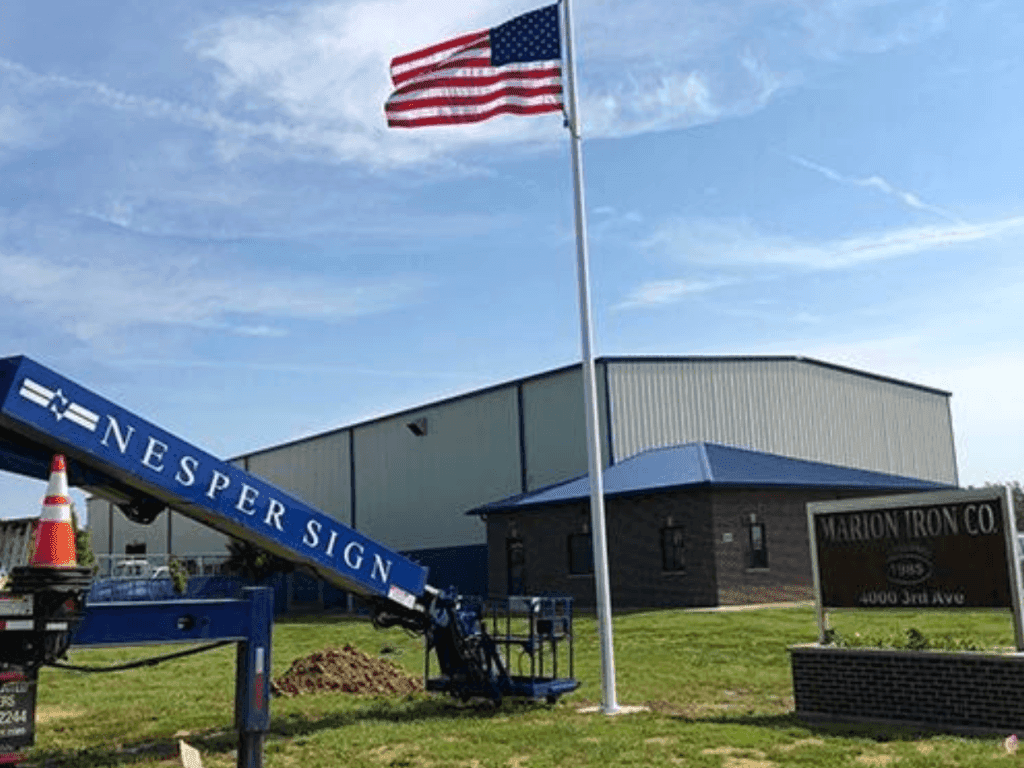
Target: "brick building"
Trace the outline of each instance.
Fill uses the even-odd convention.
[[[752,450],[704,442],[647,451],[608,468],[604,474],[610,588],[614,607],[701,606],[813,598],[806,504],[811,501],[950,488],[937,482],[784,457]],[[573,596],[580,606],[595,605],[588,478],[583,476],[548,488],[479,507],[469,513],[486,519],[490,589],[491,595],[560,593]]]

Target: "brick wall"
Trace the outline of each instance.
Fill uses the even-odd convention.
[[[797,715],[806,718],[925,725],[941,730],[1013,732],[1024,728],[1024,654],[1004,654],[923,652],[825,648],[815,645],[790,647]]]
[[[714,492],[713,503],[716,566],[719,600],[720,604],[734,604],[814,599],[806,508],[807,501],[836,498],[837,493],[787,489],[721,489]],[[750,568],[749,530],[752,519],[764,526],[768,557],[768,569]],[[725,540],[730,533],[732,542]]]
[[[605,499],[613,607],[619,608],[689,606],[704,606],[813,599],[806,505],[810,501],[845,498],[867,493],[791,488],[690,488]],[[571,595],[581,607],[596,605],[593,576],[569,574],[568,541],[570,534],[589,531],[589,502],[580,502],[488,516],[488,580],[491,596],[502,597],[509,591],[505,541],[514,534],[523,540],[525,559],[522,593],[552,593]],[[661,529],[668,524],[685,527],[685,572],[662,570]],[[765,526],[768,557],[768,568],[748,568],[750,515]]]
[[[606,527],[609,556],[609,577],[614,608],[715,605],[717,600],[712,539],[710,494],[703,490],[660,493],[606,500]],[[506,552],[506,541],[513,533],[522,539],[524,547],[523,592],[535,594],[550,592],[572,596],[579,606],[594,606],[596,602],[593,575],[573,575],[569,573],[568,541],[570,534],[588,532],[590,523],[589,504],[577,503],[542,508],[513,514],[493,515],[488,518],[489,580],[492,596],[503,596],[508,588]],[[685,572],[667,572],[663,570],[660,531],[670,519],[672,524],[685,526]]]
[[[814,599],[806,505],[810,502],[881,494],[877,492],[788,488],[717,488],[712,494],[718,601],[724,605]],[[752,520],[764,524],[768,555],[768,568],[750,568],[749,528]],[[726,540],[726,534],[731,534],[731,542]]]

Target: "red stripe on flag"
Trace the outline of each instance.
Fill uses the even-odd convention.
[[[411,128],[436,125],[474,123],[483,121],[503,113],[521,115],[527,115],[553,111],[559,111],[563,108],[561,104],[517,105],[519,104],[502,104],[490,110],[454,115],[444,115],[426,116],[419,118],[406,119],[389,117],[387,124],[391,127]]]
[[[400,73],[392,73],[393,83],[397,88],[430,72],[442,72],[446,70],[462,68],[491,69],[491,62],[489,44],[485,39],[480,45],[466,50],[455,56],[408,69]]]
[[[396,67],[417,59],[429,57],[444,50],[456,48],[466,45],[480,38],[489,38],[489,30],[485,29],[476,32],[464,34],[441,43],[435,44],[413,52],[394,57],[391,61],[391,68]]]
[[[455,88],[479,88],[505,81],[514,80],[525,80],[548,79],[561,76],[560,65],[541,69],[518,70],[508,73],[493,69],[489,70],[494,74],[466,76],[459,75],[449,76],[441,76],[420,82],[410,83],[397,88],[392,94],[391,98],[408,93],[434,88],[448,87]]]
[[[486,104],[504,97],[518,97],[529,98],[550,95],[559,95],[562,89],[560,85],[555,85],[542,88],[524,88],[511,86],[483,94],[462,96],[456,95],[448,95],[404,100],[388,108],[388,113],[391,114],[432,107],[457,106],[477,106]],[[553,107],[559,108],[560,104]]]

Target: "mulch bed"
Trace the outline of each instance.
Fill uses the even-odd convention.
[[[349,645],[339,649],[327,649],[296,660],[285,674],[272,681],[271,688],[273,694],[279,696],[292,696],[306,693],[329,692],[360,694],[390,695],[395,694],[403,695],[424,690],[421,679],[412,677],[389,660],[372,657]]]

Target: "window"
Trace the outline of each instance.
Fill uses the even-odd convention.
[[[506,542],[507,555],[508,559],[508,563],[510,567],[523,566],[525,559],[523,540],[519,538],[509,538]]]
[[[128,556],[137,556],[146,554],[146,543],[134,543],[132,544],[126,544],[125,549],[125,554]]]
[[[587,533],[570,534],[568,541],[569,557],[569,574],[593,574],[593,554],[591,534]]]
[[[749,529],[749,557],[748,568],[768,568],[768,558],[765,531],[765,525],[762,523],[751,523]]]
[[[674,572],[685,571],[684,536],[684,529],[680,526],[665,526],[661,531],[662,567],[664,571]]]
[[[507,574],[507,589],[509,594],[525,594],[525,577],[524,573],[525,555],[523,540],[517,537],[506,538]]]

